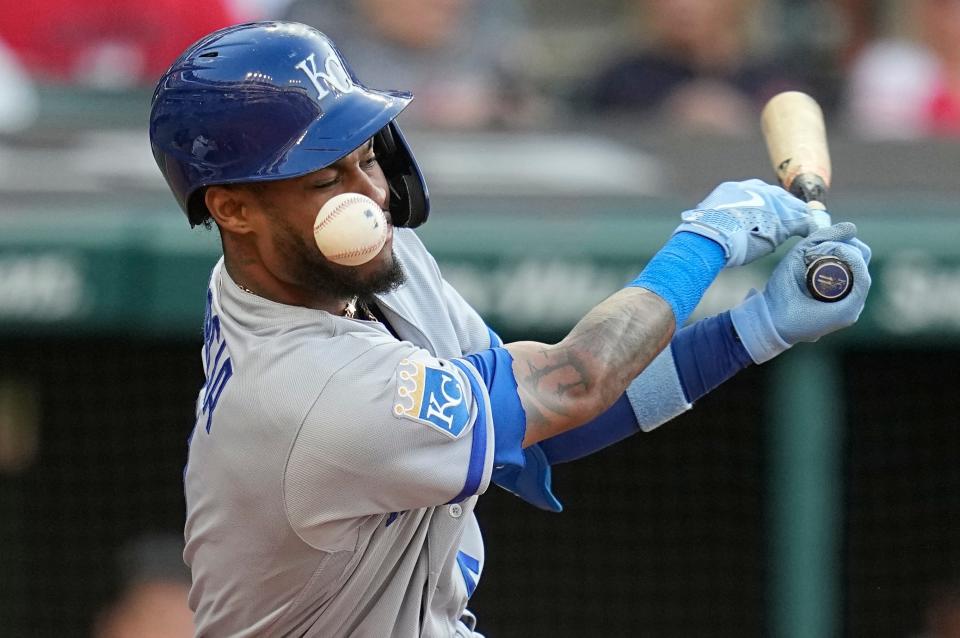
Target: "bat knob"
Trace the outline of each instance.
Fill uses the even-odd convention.
[[[808,265],[806,273],[806,285],[809,292],[814,299],[825,302],[836,302],[842,300],[853,290],[853,275],[851,269],[844,261],[832,256],[824,256],[816,259]]]

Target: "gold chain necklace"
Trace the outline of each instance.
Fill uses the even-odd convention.
[[[364,305],[360,304],[358,296],[354,296],[346,305],[343,311],[343,316],[350,319],[353,319],[357,317],[358,310],[362,311],[364,315],[372,320],[375,319],[374,316]],[[252,290],[236,281],[238,287],[245,292],[256,295]]]
[[[357,313],[358,309],[358,297],[354,296],[347,304],[344,311],[344,316],[347,318],[352,319],[356,318]]]
[[[361,300],[357,295],[348,304],[344,314],[347,318],[364,320],[368,321],[379,322],[378,318],[374,313],[366,302]]]

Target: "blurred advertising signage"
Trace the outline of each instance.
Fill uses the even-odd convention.
[[[554,331],[567,331],[594,305],[630,280],[631,268],[588,260],[572,261],[528,259],[491,265],[458,260],[441,264],[445,276],[478,311],[496,326],[518,330],[543,329]],[[880,335],[960,334],[960,260],[945,260],[917,254],[898,253],[872,265],[873,287],[858,329],[862,335]],[[693,320],[724,311],[739,303],[751,289],[762,290],[769,272],[762,266],[750,266],[723,271],[710,288],[694,314]]]
[[[870,292],[873,297],[875,320],[881,328],[893,333],[904,334],[924,332],[960,332],[960,261],[939,260],[918,252],[896,253],[885,261],[876,288]],[[868,300],[868,312],[872,303]]]
[[[55,321],[71,318],[80,312],[84,297],[84,280],[80,265],[75,258],[59,253],[26,253],[6,254],[0,253],[0,321]]]
[[[481,315],[495,320],[498,325],[518,329],[568,330],[594,306],[635,277],[637,270],[636,264],[605,263],[594,260],[525,259],[492,264],[463,261],[441,262],[444,276]],[[707,292],[694,314],[694,319],[720,312],[740,302],[751,288],[762,288],[767,276],[761,267],[750,266],[724,271]]]

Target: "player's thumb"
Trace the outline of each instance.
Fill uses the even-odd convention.
[[[829,243],[821,246],[829,246],[829,254],[845,262],[850,268],[853,278],[855,282],[863,282],[868,289],[871,279],[869,275],[867,257],[859,247],[850,243]]]

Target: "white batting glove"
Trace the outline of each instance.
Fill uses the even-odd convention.
[[[761,294],[752,291],[746,300],[730,311],[730,317],[744,346],[755,363],[764,363],[798,342],[813,342],[825,335],[851,325],[857,321],[864,307],[871,284],[868,266],[872,252],[866,244],[855,238],[856,228],[852,223],[840,223],[817,231],[791,249],[775,269]],[[839,301],[827,303],[813,299],[806,288],[806,268],[810,260],[820,256],[834,256],[846,262],[852,272],[853,288],[848,296]]]
[[[692,232],[705,236],[721,245],[727,258],[726,267],[743,265],[771,253],[790,236],[808,236],[817,226],[805,203],[778,186],[774,186],[757,179],[740,182],[727,182],[720,185],[694,209],[681,213],[682,224],[674,232]]]

